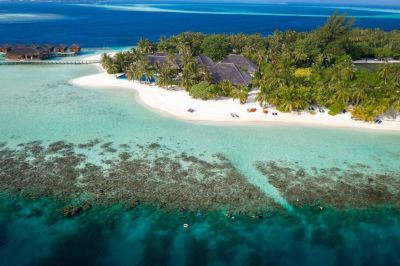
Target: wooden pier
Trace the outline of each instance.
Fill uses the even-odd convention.
[[[100,60],[3,60],[5,61],[0,61],[0,65],[74,65],[93,64],[100,63]]]

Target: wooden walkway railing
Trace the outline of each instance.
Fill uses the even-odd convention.
[[[72,65],[93,64],[100,63],[100,60],[3,60],[5,61],[0,61],[0,65],[65,65],[67,64]]]
[[[353,61],[353,64],[383,64],[387,63],[392,64],[399,64],[400,62],[400,60],[387,60],[369,59],[359,59],[361,60],[357,60]]]

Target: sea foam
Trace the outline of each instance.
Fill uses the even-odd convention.
[[[56,14],[52,14],[46,13],[47,14],[39,13],[2,13],[4,14],[0,14],[0,23],[8,23],[29,22],[36,21],[55,20],[64,19],[67,17],[60,15]]]
[[[284,12],[257,12],[249,11],[229,10],[225,11],[215,10],[190,10],[167,8],[165,6],[178,6],[174,5],[159,4],[155,5],[147,4],[132,4],[120,5],[82,4],[78,4],[81,6],[101,8],[117,11],[151,12],[164,13],[200,14],[213,15],[236,15],[259,16],[270,16],[293,17],[318,17],[323,18],[328,17],[332,14],[320,14]],[[392,15],[394,14],[400,14],[400,10],[367,8],[355,7],[328,6],[326,7],[319,7],[321,8],[338,9],[360,11],[367,11],[374,12],[377,14],[369,15],[351,14],[352,17],[361,18],[378,18],[395,19],[400,18],[400,15]],[[318,6],[306,6],[309,7],[315,8]],[[388,15],[388,13],[392,14]],[[379,14],[384,13],[386,14]]]

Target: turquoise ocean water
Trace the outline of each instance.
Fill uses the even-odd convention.
[[[93,66],[9,66],[0,68],[2,83],[0,90],[0,139],[9,150],[18,149],[18,145],[39,140],[45,146],[58,140],[77,144],[96,139],[102,142],[110,142],[117,151],[124,144],[146,145],[156,143],[175,153],[183,152],[206,161],[211,161],[214,154],[222,153],[249,182],[257,186],[287,211],[279,214],[272,211],[263,214],[263,219],[253,219],[250,215],[237,214],[234,220],[217,211],[210,212],[204,217],[193,212],[165,211],[143,206],[128,211],[119,205],[108,207],[94,206],[89,210],[69,218],[62,217],[62,204],[47,198],[31,199],[2,195],[0,202],[1,209],[0,232],[0,265],[69,265],[77,263],[110,265],[161,264],[182,265],[223,264],[246,265],[263,264],[292,265],[344,265],[396,265],[399,261],[398,252],[400,247],[399,216],[396,210],[390,207],[398,195],[396,191],[388,202],[380,201],[377,207],[358,210],[351,207],[333,209],[328,206],[322,212],[313,207],[314,202],[308,202],[302,207],[294,207],[291,196],[273,186],[256,166],[260,162],[275,162],[286,167],[303,167],[307,173],[335,168],[347,172],[362,164],[357,173],[373,177],[377,174],[389,173],[388,186],[398,184],[400,150],[398,134],[340,129],[307,128],[282,125],[261,127],[251,126],[246,127],[197,125],[174,120],[149,111],[136,102],[133,92],[118,90],[91,90],[72,86],[67,82],[73,78],[98,72]],[[318,179],[298,182],[300,195],[312,194]],[[103,167],[104,161],[96,149],[84,151],[89,161]],[[344,201],[352,198],[351,193],[363,193],[354,188],[350,192],[334,190],[334,197]],[[350,175],[343,178],[350,184],[358,184],[365,176]],[[329,199],[320,194],[322,201]],[[189,227],[183,228],[185,222]]]
[[[116,89],[88,89],[71,86],[68,81],[79,76],[98,73],[94,66],[0,66],[0,265],[295,265],[400,265],[400,259],[400,138],[400,134],[348,129],[304,127],[290,125],[252,126],[222,126],[193,124],[175,120],[148,110],[139,104],[134,93]],[[321,25],[335,9],[357,17],[356,26],[390,30],[398,28],[400,12],[397,7],[288,4],[246,4],[140,3],[130,4],[113,2],[92,6],[61,3],[0,3],[0,43],[77,42],[92,49],[83,51],[85,56],[100,50],[95,47],[132,45],[141,37],[155,38],[188,30],[208,32],[237,32],[269,34],[276,29],[306,30]]]

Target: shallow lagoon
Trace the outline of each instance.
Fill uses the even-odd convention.
[[[167,261],[173,264],[200,264],[204,262],[221,264],[228,258],[232,264],[297,264],[301,261],[307,264],[398,264],[400,246],[398,224],[400,153],[400,136],[392,133],[338,129],[305,128],[282,125],[259,127],[252,126],[246,127],[199,125],[174,120],[149,111],[136,102],[134,93],[122,90],[90,90],[71,86],[67,82],[76,77],[98,72],[94,66],[2,66],[0,72],[2,85],[0,89],[0,134],[3,182],[6,175],[24,172],[27,176],[19,175],[14,180],[22,180],[12,189],[2,184],[2,189],[10,194],[1,198],[2,211],[0,261],[5,265],[72,263],[79,260],[95,264],[159,263]],[[110,167],[132,166],[132,161],[151,164],[161,158],[163,163],[156,168],[160,173],[149,186],[133,205],[118,201],[113,206],[112,195],[122,186],[110,185],[106,194],[94,192],[87,209],[81,206],[86,201],[71,202],[67,194],[80,192],[61,185],[70,184],[51,177],[57,167],[57,161],[83,155],[79,177],[85,180],[91,166],[96,165],[98,188],[104,191]],[[227,184],[247,189],[247,197],[263,195],[265,210],[260,211],[255,204],[249,205],[238,199],[240,190],[229,191],[223,182],[208,189],[200,177],[222,178],[233,177]],[[174,187],[170,177],[175,177],[178,186],[185,178],[186,169],[191,177],[199,179],[199,183],[187,182],[172,204],[169,198],[156,197],[157,190],[171,192]],[[39,141],[32,151],[39,151],[33,161],[19,152],[33,141]],[[219,194],[219,205],[204,205],[204,200],[212,197]],[[65,150],[49,149],[59,142],[72,144]],[[169,160],[185,158],[172,173]],[[126,172],[113,171],[124,182],[131,177]],[[129,164],[120,164],[125,152],[131,154]],[[33,185],[41,182],[50,190],[35,190]],[[196,201],[207,217],[197,216]],[[321,180],[328,180],[329,188],[320,187]],[[149,177],[154,169],[150,167],[142,173]],[[79,206],[64,217],[66,208]],[[87,245],[91,246],[87,253],[81,254],[80,250]],[[204,189],[186,190],[194,184]],[[221,157],[226,164],[215,164]],[[185,223],[189,224],[188,230],[181,227]],[[48,186],[50,180],[59,182]],[[264,216],[253,220],[253,215]],[[350,203],[341,206],[338,201]],[[178,207],[188,209],[180,212]],[[384,187],[378,180],[384,180]],[[5,164],[10,158],[15,160]]]

